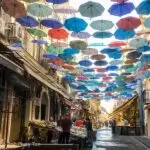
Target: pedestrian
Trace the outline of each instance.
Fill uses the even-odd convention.
[[[68,114],[66,114],[64,118],[61,120],[61,124],[62,132],[60,135],[58,142],[60,144],[68,144],[69,142],[70,134],[70,130],[72,126],[72,122],[70,118],[70,115]]]
[[[61,126],[61,122],[63,118],[64,117],[60,116],[57,122],[57,126],[60,127]]]
[[[112,120],[111,124],[112,126],[112,133],[115,134],[116,132],[116,120],[114,120],[116,119]]]
[[[93,145],[93,133],[92,124],[91,120],[87,117],[85,122],[85,126],[87,130],[87,134],[88,142],[89,145],[87,146],[92,147]]]

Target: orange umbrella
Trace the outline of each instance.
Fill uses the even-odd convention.
[[[132,64],[137,62],[138,61],[140,60],[138,59],[129,59],[125,61],[125,64]]]
[[[126,52],[130,52],[136,49],[133,48],[124,48],[120,50],[122,53]]]
[[[90,57],[94,60],[101,60],[106,58],[106,56],[101,54],[95,54],[97,55],[93,55]]]
[[[63,66],[65,63],[63,59],[57,58],[53,58],[55,59],[51,59],[50,62],[58,66]]]
[[[6,13],[12,17],[19,18],[26,16],[26,10],[24,4],[20,2],[17,0],[3,0],[2,3],[2,8],[4,9],[5,13]]]
[[[109,42],[108,46],[113,47],[118,47],[127,45],[127,43],[123,41],[114,41],[110,43]]]
[[[59,40],[68,38],[68,34],[69,35],[67,31],[64,29],[58,28],[60,29],[51,29],[48,31],[48,35],[52,38],[54,39],[58,39]]]
[[[74,70],[74,67],[70,65],[66,64],[65,63],[62,67],[65,69],[70,70]]]

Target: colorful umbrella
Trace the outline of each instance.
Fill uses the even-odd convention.
[[[79,40],[73,40],[75,41],[70,41],[70,47],[76,49],[81,50],[85,50],[87,48],[88,44],[86,42]]]
[[[143,64],[145,62],[147,64],[149,64],[150,62],[150,54],[146,54],[142,55],[142,57],[140,59],[140,60]]]
[[[109,38],[113,36],[114,35],[110,32],[95,32],[93,35],[93,37],[98,38],[104,39],[105,38]]]
[[[123,63],[128,64],[133,64],[139,61],[139,59],[128,59]]]
[[[28,27],[35,27],[39,25],[39,22],[34,18],[30,16],[25,16],[21,18],[18,18],[15,20],[23,26]]]
[[[24,4],[20,2],[17,0],[3,0],[1,5],[3,9],[5,12],[6,13],[12,17],[19,18],[26,16],[26,10]]]
[[[46,44],[48,44],[48,42],[44,40],[38,39],[40,40],[33,40],[30,42],[41,45]]]
[[[69,31],[79,32],[85,30],[88,25],[83,19],[75,17],[67,19],[66,18],[64,25]]]
[[[141,2],[136,9],[137,13],[141,15],[149,15],[150,13],[150,6],[149,8],[150,4],[150,0],[145,0]]]
[[[136,51],[134,51],[129,53],[128,53],[126,57],[129,59],[136,59],[138,58],[143,54]]]
[[[76,77],[80,80],[88,80],[88,77],[87,77],[83,75],[80,75]]]
[[[116,66],[114,66],[110,65],[112,66],[108,66],[107,65],[106,70],[110,71],[114,71],[118,70],[118,67]]]
[[[48,59],[52,59],[56,58],[56,55],[52,54],[43,54],[43,57]]]
[[[34,28],[28,28],[27,31],[31,34],[38,37],[46,37],[47,35],[43,30]]]
[[[141,52],[146,52],[150,51],[150,46],[149,45],[145,45],[145,46],[138,47],[137,50],[137,51],[143,53]]]
[[[130,46],[136,48],[143,46],[148,44],[148,41],[144,38],[139,38],[141,37],[133,39],[129,42],[129,44]]]
[[[52,9],[46,5],[38,3],[33,3],[27,6],[27,12],[34,16],[39,17],[43,18],[41,17],[47,17],[51,15],[52,13]]]
[[[126,17],[121,19],[120,19],[117,23],[118,28],[126,30],[132,30],[140,26],[141,24],[141,22],[139,18],[133,17]]]
[[[73,59],[73,56],[69,54],[65,53],[62,53],[58,55],[58,57],[66,61],[69,61]]]
[[[94,60],[101,60],[106,58],[106,56],[101,54],[95,54],[97,55],[93,55],[90,57]]]
[[[115,77],[119,76],[119,74],[115,73],[109,73],[108,76]]]
[[[112,65],[118,65],[122,64],[123,61],[121,60],[113,60],[109,63]]]
[[[93,55],[98,54],[98,50],[94,48],[87,48],[87,49],[80,51],[83,53],[81,54],[89,55]]]
[[[40,0],[23,0],[24,2],[31,3],[38,2]]]
[[[93,18],[94,17],[101,16],[104,11],[104,7],[99,3],[94,2],[90,1],[89,1],[85,3],[80,5],[79,10],[80,14],[85,17]]]
[[[111,1],[121,3],[123,3],[129,0],[111,0]]]
[[[118,50],[117,48],[105,48],[101,50],[101,53],[107,54],[115,52],[119,51]]]
[[[121,16],[131,13],[134,9],[135,8],[133,3],[127,2],[123,3],[118,3],[114,4],[110,7],[108,11],[111,15],[118,16],[120,17]]]
[[[91,36],[92,35],[87,32],[72,32],[71,35],[73,37],[83,39],[87,39],[91,37]]]
[[[114,34],[115,38],[121,40],[126,40],[131,38],[134,37],[135,33],[135,31],[133,30],[129,30],[117,29],[115,33]]]
[[[107,45],[110,47],[118,47],[127,45],[127,43],[123,41],[114,41],[110,43]]]
[[[102,46],[107,46],[103,43],[90,43],[89,46],[93,46],[97,47]]]
[[[74,67],[70,65],[66,64],[65,63],[62,67],[65,69],[70,70],[74,70]]]
[[[94,64],[97,66],[103,66],[107,65],[107,61],[101,60],[97,61],[96,60]]]
[[[145,19],[144,25],[146,28],[150,28],[150,17],[149,17]]]
[[[123,53],[134,51],[132,50],[136,50],[133,48],[127,47],[129,48],[124,48],[119,51]]]
[[[122,69],[126,69],[124,70],[132,68],[135,66],[132,64],[128,65],[124,65],[120,68]]]
[[[47,46],[46,49],[46,51],[49,53],[58,55],[59,54],[63,52],[63,49],[61,48],[50,45],[51,46]]]
[[[51,44],[52,46],[57,47],[62,47],[60,48],[68,47],[68,44],[64,42],[58,42],[60,41],[56,42],[55,42]]]
[[[41,20],[40,24],[46,27],[51,28],[59,28],[63,27],[63,24],[59,21],[55,19],[51,18],[49,18]]]
[[[79,63],[81,66],[88,67],[92,65],[92,62],[89,60],[81,60]]]
[[[83,70],[85,72],[83,73],[93,72],[96,70],[88,68]]]
[[[58,39],[59,40],[68,38],[68,34],[69,35],[67,31],[64,29],[58,28],[60,29],[51,29],[48,31],[48,35],[52,38],[54,39]]]
[[[46,0],[47,2],[55,4],[62,4],[68,2],[68,0]]]
[[[122,53],[120,52],[112,52],[114,53],[110,53],[107,55],[111,58],[116,59],[120,59],[122,57]]]
[[[64,53],[72,55],[78,54],[79,52],[79,50],[71,48],[66,48],[65,50],[64,48]]]
[[[90,25],[93,29],[103,31],[110,29],[114,26],[113,22],[108,20],[95,20],[97,21],[93,21]]]
[[[60,6],[62,7],[55,8],[54,11],[55,13],[68,14],[73,14],[77,12],[78,11],[74,8],[70,6]]]
[[[59,66],[63,66],[65,63],[63,59],[57,58],[53,58],[55,59],[52,59],[49,61],[55,65]]]
[[[49,63],[49,66],[54,69],[56,70],[60,70],[62,68],[59,66],[55,65],[51,63]]]

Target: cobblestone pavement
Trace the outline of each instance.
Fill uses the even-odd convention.
[[[150,150],[150,149],[147,148],[144,144],[134,137],[130,136],[124,136],[112,135],[111,130],[111,129],[104,128],[99,130],[98,129],[97,135],[97,139],[94,143],[93,149],[91,150]]]

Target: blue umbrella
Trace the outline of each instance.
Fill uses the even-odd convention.
[[[87,87],[83,85],[81,85],[77,87],[77,90],[87,90]]]
[[[31,42],[41,45],[46,44],[48,44],[48,42],[44,40],[39,40],[41,39],[37,40],[32,40]]]
[[[21,18],[18,18],[15,20],[23,26],[28,27],[35,27],[39,25],[39,22],[34,18],[30,16],[25,16]]]
[[[65,50],[64,48],[64,53],[71,55],[78,54],[79,52],[79,50],[71,48],[66,48]]]
[[[88,45],[91,46],[99,46],[97,47],[101,46],[105,46],[105,44],[103,43],[92,43]]]
[[[56,55],[52,54],[43,54],[43,56],[44,58],[53,59],[57,57]]]
[[[92,69],[87,68],[87,69],[82,70],[85,72],[83,73],[90,72],[94,72],[96,70]]]
[[[121,40],[126,40],[135,36],[135,34],[136,34],[134,30],[129,30],[117,29],[115,33],[114,34],[115,38]]]
[[[133,3],[127,2],[125,3],[116,3],[111,6],[108,11],[111,15],[117,16],[121,16],[131,13],[134,9],[135,8]]]
[[[109,63],[112,65],[117,65],[122,64],[123,61],[121,60],[113,60]]]
[[[150,46],[148,45],[144,45],[146,46],[142,46],[138,48],[137,49],[138,52],[146,52],[150,51]]]
[[[110,76],[114,76],[115,77],[120,75],[116,73],[111,73],[107,75]]]
[[[144,25],[145,27],[150,28],[150,17],[149,17],[145,20]]]
[[[15,42],[11,44],[13,45],[11,46],[16,47],[22,47],[23,46],[22,42]]]
[[[95,32],[93,35],[93,37],[98,38],[103,38],[101,39],[105,38],[109,38],[113,36],[114,35],[110,32]]]
[[[125,72],[123,73],[121,73],[121,75],[126,76],[131,75],[133,73]]]
[[[82,66],[88,67],[92,65],[92,62],[88,60],[82,60],[78,63]]]
[[[150,0],[145,0],[141,2],[136,9],[137,13],[141,15],[149,15],[150,13],[150,6],[149,8],[150,4]]]
[[[73,59],[72,55],[71,55],[67,53],[62,53],[57,56],[66,61],[69,61]]]
[[[46,0],[47,2],[55,4],[62,4],[68,2],[68,0]]]
[[[112,52],[114,53],[110,53],[107,55],[111,58],[116,59],[120,59],[122,57],[122,53],[120,52]]]
[[[119,69],[118,68],[117,66],[108,66],[107,65],[106,70],[110,71],[114,71]]]
[[[150,62],[150,54],[146,54],[142,55],[142,57],[140,59],[141,63],[145,63],[149,64]]]
[[[99,78],[104,77],[107,75],[103,73],[98,73],[100,74],[95,74],[95,77]]]
[[[63,27],[63,24],[57,20],[52,18],[50,18],[46,19],[41,20],[41,22],[40,23],[44,26],[50,28],[59,28]]]
[[[117,48],[105,48],[101,50],[101,53],[107,54],[115,52],[119,51],[118,50]]]
[[[101,60],[97,61],[96,60],[94,64],[97,66],[103,66],[107,65],[107,61]]]
[[[75,17],[71,17],[73,18],[66,19],[64,25],[69,31],[79,32],[85,30],[88,25],[83,19]]]
[[[87,32],[72,32],[71,35],[73,37],[81,39],[87,39],[91,37],[91,36],[92,35]]]

